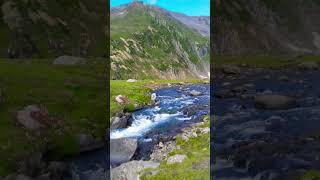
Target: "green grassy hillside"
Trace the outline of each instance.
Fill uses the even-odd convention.
[[[204,64],[208,65],[209,58],[205,58],[209,53],[208,49],[209,45],[209,38],[204,37],[166,14],[156,7],[141,5],[130,5],[121,11],[113,12],[111,16],[111,72],[113,79],[118,79],[137,78],[141,79],[160,78],[169,78],[171,79],[180,78],[194,77],[198,74],[207,74]],[[201,54],[202,50],[205,53]]]

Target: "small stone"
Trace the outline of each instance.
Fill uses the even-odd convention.
[[[120,104],[126,103],[125,102],[125,97],[122,95],[118,95],[115,97],[115,101]]]
[[[161,141],[158,146],[161,148],[165,147],[164,146],[164,145]]]
[[[176,154],[176,155],[169,157],[167,161],[167,165],[178,163],[182,163],[186,157],[186,155]]]

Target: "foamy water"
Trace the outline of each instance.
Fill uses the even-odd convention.
[[[157,101],[160,101],[159,106],[151,107],[146,108],[133,113],[132,116],[132,123],[129,127],[115,130],[111,131],[110,138],[113,139],[117,139],[127,137],[134,137],[138,138],[143,136],[147,133],[156,128],[164,124],[169,123],[173,121],[179,122],[192,120],[195,116],[189,117],[182,113],[182,108],[192,105],[197,104],[209,104],[209,88],[203,88],[202,85],[199,89],[203,92],[203,96],[194,97],[189,95],[190,90],[183,92],[178,90],[178,88],[169,88],[157,91]]]

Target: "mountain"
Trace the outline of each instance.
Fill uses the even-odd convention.
[[[217,55],[245,55],[268,54],[292,54],[296,55],[309,54],[320,54],[320,0],[222,0],[213,0],[213,27],[212,31],[213,35],[213,53]]]
[[[207,77],[209,72],[209,46],[210,42],[208,37],[210,25],[208,21],[209,17],[190,17],[189,21],[187,16],[182,14],[171,12],[157,6],[144,5],[143,3],[131,3],[111,8],[111,74],[113,79],[123,79],[132,78],[143,79],[152,78],[171,79],[202,78]]]
[[[63,55],[88,56],[102,56],[106,55],[106,45],[108,33],[107,29],[108,25],[106,9],[107,3],[103,0],[59,0],[51,1],[29,0],[0,0],[1,7],[0,34],[0,57],[20,58],[37,57],[47,57]]]

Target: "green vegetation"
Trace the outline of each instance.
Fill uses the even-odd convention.
[[[158,169],[156,169],[158,172],[154,177],[151,173],[154,169],[146,170],[141,179],[145,180],[150,179],[156,180],[171,179],[179,180],[190,179],[195,179],[201,180],[210,179],[210,136],[210,132],[199,136],[195,138],[190,139],[186,142],[181,139],[181,137],[177,137],[176,143],[180,148],[173,151],[169,156],[177,154],[184,154],[188,156],[182,163],[169,165],[166,164],[166,161],[163,161]],[[199,127],[210,127],[210,122],[211,121],[207,120],[206,124]]]
[[[190,61],[201,69],[200,61],[204,60],[198,56],[196,49],[209,48],[209,38],[203,36],[178,21],[173,19],[157,9],[150,6],[135,5],[137,6],[128,6],[126,10],[121,11],[121,13],[114,13],[111,17],[111,49],[112,59],[111,57],[112,67],[111,74],[114,79],[126,79],[130,78],[143,79],[157,79],[168,72],[176,74],[182,72],[188,74],[189,63],[186,59],[188,56]]]
[[[224,64],[228,64],[247,65],[250,67],[271,68],[278,68],[291,66],[298,65],[299,63],[311,61],[316,62],[320,62],[320,56],[300,56],[296,57],[280,56],[246,56],[230,57],[224,56],[226,57],[215,57],[213,61],[215,69],[219,69]]]
[[[320,180],[320,172],[317,170],[309,170],[308,172],[304,174],[301,178],[301,180]]]
[[[46,2],[15,0],[9,0],[15,4],[6,11],[13,12],[15,17],[5,21],[5,14],[0,13],[1,20],[0,23],[0,57],[7,57],[7,49],[10,48],[19,52],[19,57],[46,57],[53,57],[68,54],[91,56],[100,57],[106,54],[106,46],[105,42],[108,41],[106,29],[107,25],[105,9],[107,3],[99,0],[90,0],[46,1]],[[0,1],[1,5],[9,1]],[[7,27],[20,27],[11,29]]]
[[[101,99],[105,99],[104,64],[104,59],[91,59],[86,65],[64,66],[57,66],[51,65],[53,59],[42,59],[32,60],[28,59],[18,60],[14,60],[0,59],[0,90],[1,94],[0,111],[0,176],[5,175],[11,171],[15,171],[16,163],[33,153],[40,152],[49,146],[52,147],[51,152],[52,158],[56,158],[77,153],[79,149],[77,134],[82,133],[90,134],[97,138],[102,138],[105,134],[105,130],[107,126],[105,102]],[[49,115],[60,122],[49,127],[40,135],[36,133],[28,131],[15,121],[15,113],[28,105],[34,105],[43,105],[48,109]]]

